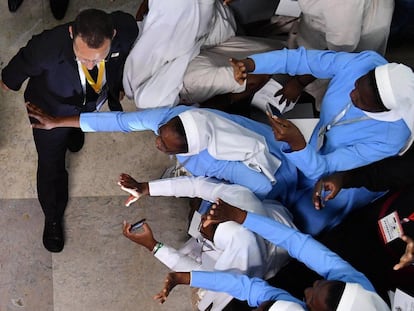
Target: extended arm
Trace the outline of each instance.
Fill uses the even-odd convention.
[[[214,291],[226,292],[232,296],[241,300],[247,300],[250,306],[259,306],[262,302],[270,300],[274,301],[279,300],[283,300],[295,302],[304,307],[304,303],[293,297],[287,292],[281,289],[275,288],[271,286],[266,282],[258,278],[249,278],[246,276],[223,272],[207,272],[193,271],[190,273],[172,273],[168,274],[161,292],[154,297],[154,299],[158,299],[161,303],[165,302],[166,298],[174,287],[179,284],[188,285],[195,287],[203,288]]]
[[[310,268],[328,280],[340,280],[346,282],[353,282],[358,283],[368,290],[374,291],[373,286],[364,275],[356,270],[349,264],[309,235],[300,232],[283,224],[266,217],[251,213],[245,212],[220,200],[218,204],[214,204],[204,225],[208,225],[212,222],[218,222],[232,220],[243,225],[248,229],[260,235],[271,242],[287,250],[291,257],[295,258],[305,264]]]
[[[32,122],[31,124],[33,128],[49,130],[54,128],[61,127],[69,127],[80,128],[80,115],[68,116],[57,116],[55,117],[47,114],[42,110],[32,103],[28,102],[26,105],[28,112],[29,117],[31,117],[37,120],[37,122]]]
[[[148,109],[143,111],[125,112],[99,112],[81,113],[80,116],[57,117],[49,115],[32,103],[27,103],[27,108],[30,116],[38,121],[38,123],[32,123],[33,128],[50,129],[58,127],[80,127],[85,132],[126,132],[151,130],[157,133],[160,126],[187,109],[192,109],[186,106],[182,106],[171,108]]]
[[[306,145],[303,149],[296,152],[291,152],[291,150],[283,149],[284,154],[288,160],[292,163],[306,176],[311,179],[317,179],[324,175],[339,171],[349,170],[381,160],[392,155],[396,155],[405,142],[401,139],[395,142],[386,141],[382,142],[375,140],[351,143],[340,147],[325,154],[320,154],[315,148],[312,143]],[[396,133],[394,135],[400,135]]]
[[[149,182],[149,192],[151,196],[165,196],[188,197],[197,197],[207,201],[214,202],[220,197],[224,200],[245,210],[252,211],[261,214],[267,214],[264,210],[261,202],[251,191],[244,187],[236,184],[229,184],[221,182],[213,178],[199,177],[180,177],[176,178],[157,180]]]
[[[239,206],[243,209],[261,214],[266,214],[261,201],[249,190],[242,186],[235,184],[227,184],[213,178],[201,177],[181,177],[164,179],[147,182],[138,182],[128,174],[122,173],[119,178],[118,184],[122,189],[130,194],[125,204],[126,206],[130,206],[133,202],[137,201],[140,197],[145,195],[158,196],[167,196],[199,198],[207,201],[214,202],[220,197],[233,204]]]
[[[201,264],[194,259],[179,251],[156,240],[149,225],[146,223],[143,224],[141,231],[131,232],[131,225],[124,220],[123,227],[123,235],[132,241],[144,247],[149,251],[153,253],[153,255],[165,265],[172,270],[177,271],[190,271],[194,269],[200,269]]]
[[[186,169],[195,176],[202,176],[213,177],[219,180],[243,186],[247,188],[255,194],[259,199],[263,199],[272,190],[272,185],[269,179],[262,173],[249,168],[243,163],[239,161],[235,161],[217,160],[210,155],[207,150],[204,150],[197,155],[188,157],[180,156],[176,156],[180,163],[184,163]]]
[[[326,201],[335,198],[339,191],[344,188],[351,188],[364,187],[372,191],[385,191],[391,189],[398,189],[410,185],[414,182],[414,168],[412,164],[414,156],[414,148],[410,148],[406,153],[401,156],[390,157],[365,166],[346,171],[340,171],[321,178],[315,185],[313,193],[313,200],[316,207],[319,208],[321,204],[320,199]],[[322,189],[329,192],[326,197],[321,198]]]
[[[397,189],[412,184],[414,181],[414,167],[412,164],[414,160],[414,148],[410,148],[406,153],[401,156],[390,157],[374,163],[358,168],[343,172],[337,173],[342,175],[342,188],[364,187],[372,191],[382,191],[390,189]]]

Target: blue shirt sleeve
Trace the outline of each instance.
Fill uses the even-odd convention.
[[[158,132],[158,128],[179,114],[191,108],[187,106],[176,106],[178,107],[148,109],[140,111],[128,112],[103,112],[81,113],[80,118],[80,126],[83,132],[126,132],[150,130],[154,131],[156,133]]]
[[[310,235],[304,234],[295,229],[273,220],[256,214],[248,213],[245,221],[242,225],[250,230],[260,235],[271,242],[287,250],[290,255],[300,261],[323,277],[328,280],[337,280],[345,282],[358,283],[366,289],[375,292],[374,288],[368,279],[361,273],[352,267],[352,266],[326,247],[311,237]]]
[[[407,131],[406,125],[402,124],[400,128],[399,134],[394,136],[397,139],[382,141],[372,139],[362,140],[358,143],[350,143],[347,145],[344,144],[331,152],[324,154],[316,151],[315,147],[311,144],[307,144],[305,148],[298,151],[292,152],[286,147],[281,149],[285,158],[298,168],[307,178],[315,180],[325,175],[338,171],[343,171],[366,165],[383,159],[387,157],[396,155],[403,146],[405,140],[404,136],[408,138],[408,134],[404,135]],[[376,137],[379,139],[384,138],[381,132]],[[328,139],[335,140],[337,136],[333,136]],[[358,136],[357,130],[354,136]],[[374,134],[372,137],[375,138]]]
[[[199,154],[187,157],[183,156],[177,156],[177,158],[184,167],[195,176],[215,177],[217,179],[226,181],[230,183],[241,185],[251,190],[259,199],[264,199],[271,190],[272,189],[272,185],[269,179],[263,174],[247,167],[246,165],[239,161],[235,161],[217,160],[210,155],[207,150],[203,150]]]
[[[191,281],[190,285],[193,287],[206,288],[204,289],[220,292],[225,292],[238,299],[247,301],[250,306],[255,307],[259,306],[262,303],[269,300],[273,301],[280,300],[291,301],[299,304],[305,307],[305,304],[292,296],[284,290],[270,286],[266,281],[258,278],[250,278],[244,275],[235,274],[223,272],[214,272],[192,271],[191,274]]]
[[[370,58],[370,62],[379,65],[388,63],[383,57],[377,53],[372,51],[357,53],[352,53],[329,51],[307,50],[302,47],[295,49],[286,49],[273,51],[249,56],[255,63],[255,67],[254,74],[266,74],[285,73],[292,75],[311,74],[318,78],[332,78],[337,72],[342,70],[348,66],[352,62],[359,61],[363,61],[367,58]]]

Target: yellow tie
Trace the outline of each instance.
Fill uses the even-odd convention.
[[[103,79],[105,68],[105,62],[103,59],[100,63],[99,61],[98,72],[97,81],[94,81],[89,72],[87,68],[82,64],[82,69],[89,84],[96,93],[99,94],[101,91]]]

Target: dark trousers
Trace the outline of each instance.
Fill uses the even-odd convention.
[[[69,136],[73,129],[69,128],[57,128],[50,130],[45,130],[33,129],[33,135],[38,155],[37,186],[38,198],[45,216],[46,221],[60,221],[64,214],[68,199],[68,174],[65,167],[65,158]]]

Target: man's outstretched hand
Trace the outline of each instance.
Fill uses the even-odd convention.
[[[130,205],[136,201],[141,197],[149,194],[149,187],[148,182],[139,183],[133,178],[129,175],[124,173],[122,173],[119,178],[118,185],[121,186],[121,189],[129,193],[130,195],[126,201],[125,206],[129,207]]]

